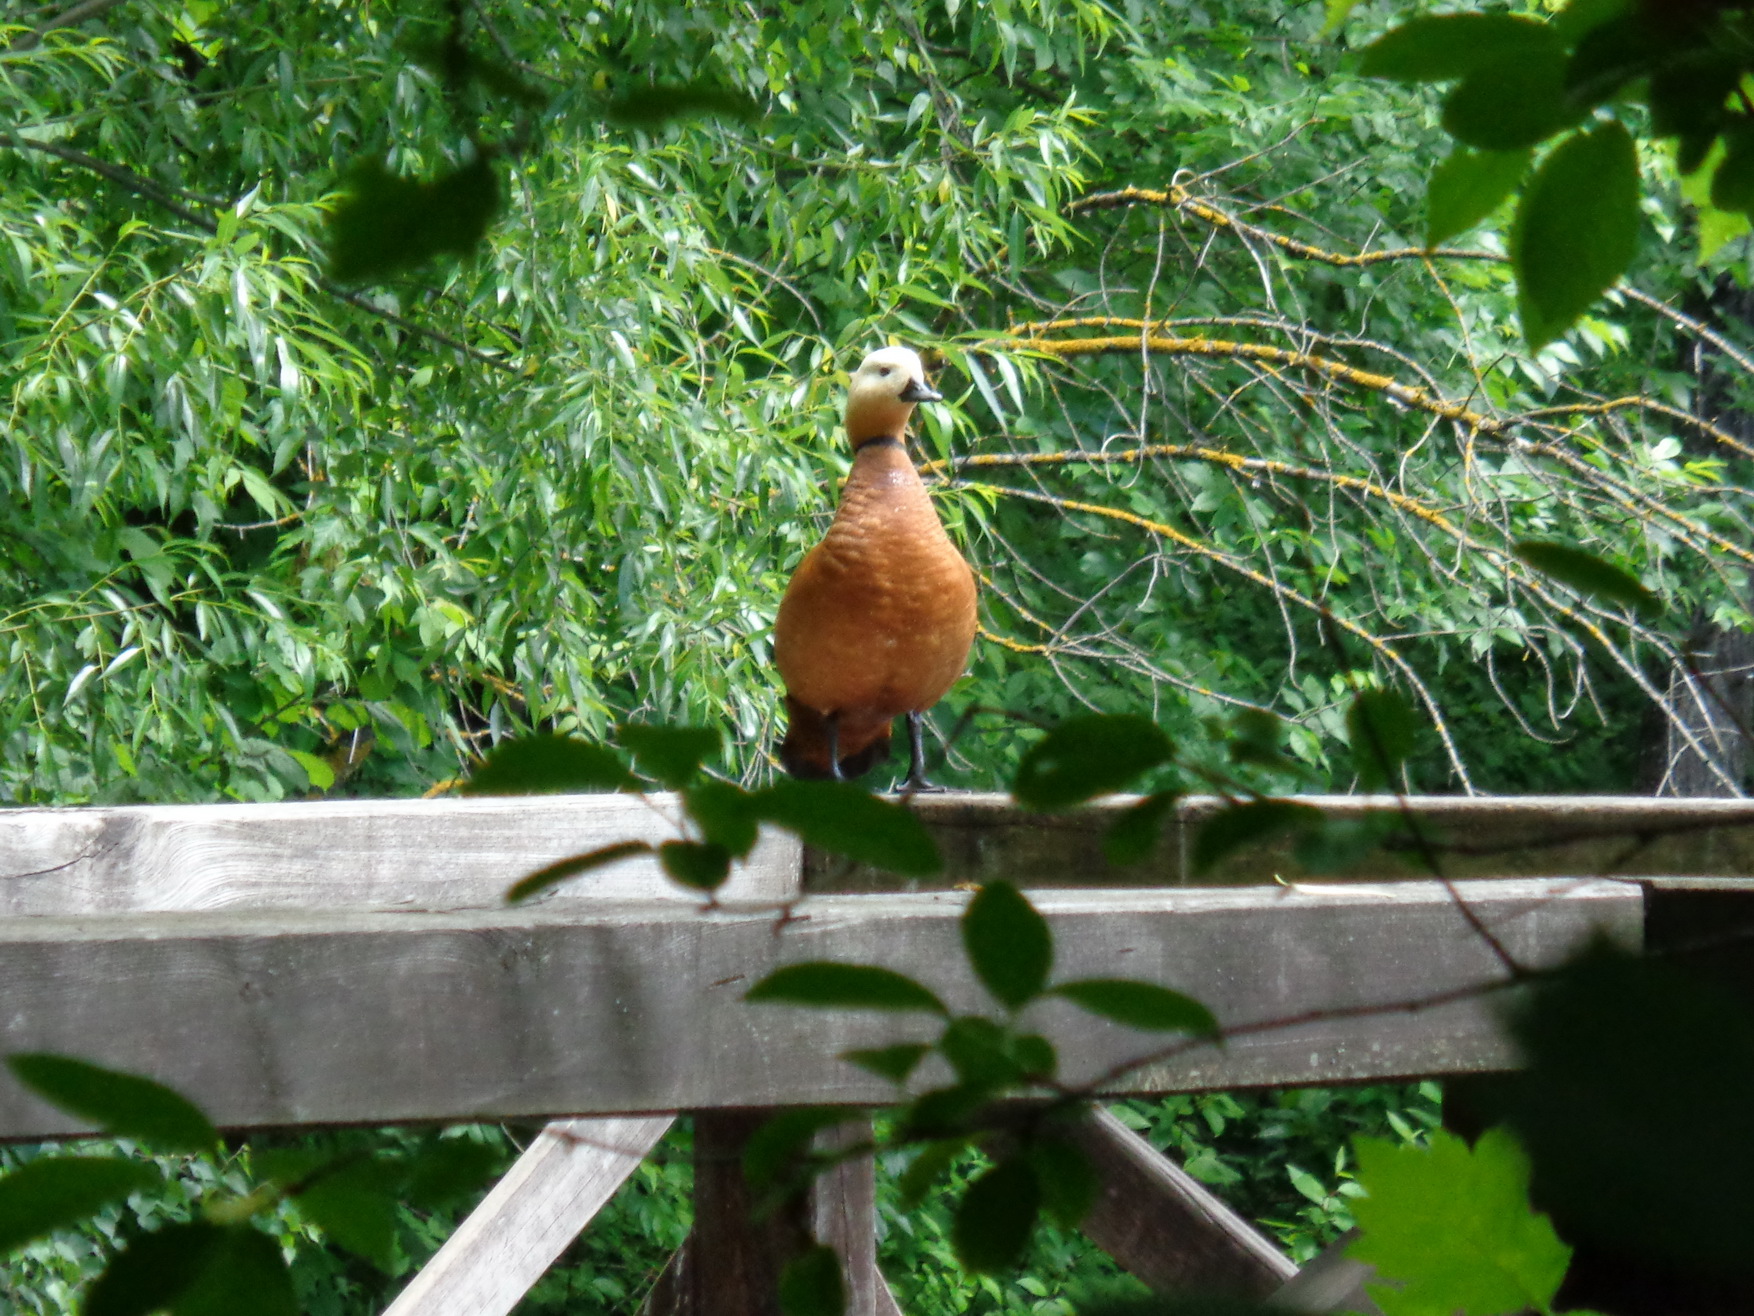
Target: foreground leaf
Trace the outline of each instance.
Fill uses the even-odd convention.
[[[1124,790],[1142,774],[1170,759],[1170,740],[1154,722],[1138,715],[1091,715],[1066,720],[1028,750],[1019,764],[1011,789],[1021,808],[1050,811],[1069,807],[1096,797]]]
[[[1129,1027],[1158,1031],[1184,1031],[1200,1035],[1212,1035],[1218,1032],[1217,1021],[1208,1008],[1193,998],[1149,982],[1115,978],[1091,978],[1059,984],[1050,989],[1050,993],[1064,998],[1088,1011]]]
[[[1140,863],[1149,858],[1156,848],[1166,818],[1171,815],[1180,796],[1177,791],[1160,791],[1144,797],[1115,816],[1102,837],[1103,854],[1109,864],[1119,867]]]
[[[680,789],[694,778],[703,763],[720,752],[722,741],[720,733],[713,728],[632,724],[624,724],[616,727],[616,741],[631,752],[638,768],[670,789]]]
[[[615,843],[557,861],[526,876],[506,890],[505,899],[508,904],[515,904],[532,897],[565,880],[635,855],[651,853],[654,848],[646,841],[627,841]]]
[[[1637,155],[1628,131],[1616,121],[1570,135],[1549,153],[1524,190],[1512,234],[1511,253],[1517,277],[1519,309],[1525,339],[1531,352],[1560,336],[1624,272],[1633,257],[1639,225]]]
[[[1514,1137],[1501,1127],[1485,1134],[1471,1151],[1460,1138],[1440,1130],[1433,1133],[1429,1147],[1419,1148],[1366,1138],[1355,1139],[1359,1182],[1368,1194],[1351,1203],[1362,1234],[1346,1255],[1375,1266],[1381,1278],[1399,1287],[1368,1286],[1386,1316],[1424,1316],[1428,1313],[1462,1311],[1488,1316],[1548,1308],[1567,1269],[1571,1251],[1558,1238],[1549,1219],[1529,1206],[1529,1160]]]
[[[235,1316],[246,1311],[251,1316],[300,1316],[291,1274],[277,1241],[251,1226],[241,1225],[226,1232],[195,1281],[174,1304],[171,1316]]]
[[[17,1078],[39,1096],[64,1111],[92,1123],[109,1135],[141,1139],[167,1151],[198,1152],[211,1149],[219,1139],[217,1131],[200,1108],[167,1086],[144,1077],[105,1068],[69,1057],[45,1053],[19,1053],[7,1057],[7,1064]]]
[[[846,1294],[840,1259],[832,1247],[817,1243],[787,1263],[778,1283],[778,1298],[782,1316],[842,1316],[846,1308]]]
[[[1485,220],[1509,196],[1528,169],[1532,153],[1528,150],[1500,151],[1477,151],[1459,145],[1432,173],[1427,192],[1426,247],[1434,248]]]
[[[729,875],[732,855],[726,848],[713,843],[673,840],[662,843],[658,848],[659,859],[667,875],[673,880],[692,889],[710,892],[723,885]]]
[[[854,1008],[893,1011],[915,1011],[948,1014],[947,1008],[935,994],[910,978],[880,967],[816,961],[787,966],[769,974],[748,991],[745,1000],[834,1008]]]
[[[1747,1283],[1754,1278],[1754,1250],[1750,1250],[1745,1197],[1754,1177],[1754,1140],[1748,1133],[1748,1101],[1754,1089],[1754,1017],[1747,1004],[1745,975],[1727,968],[1721,980],[1714,972],[1636,956],[1602,944],[1582,956],[1561,975],[1537,986],[1512,1018],[1512,1034],[1528,1068],[1494,1079],[1482,1094],[1489,1114],[1506,1119],[1524,1141],[1535,1164],[1535,1189],[1568,1238]],[[1675,1111],[1675,1118],[1653,1119],[1652,1112]]]
[[[395,1272],[398,1223],[398,1191],[401,1187],[404,1167],[374,1157],[346,1164],[330,1172],[317,1175],[295,1198],[300,1208],[336,1244],[373,1264],[387,1274]]]
[[[1261,799],[1227,806],[1203,822],[1195,838],[1191,858],[1195,874],[1204,874],[1235,850],[1320,824],[1321,812],[1311,806],[1287,800]]]
[[[841,1058],[859,1067],[899,1085],[905,1082],[924,1057],[933,1048],[923,1043],[901,1043],[881,1048],[857,1049],[842,1053]]]
[[[149,1164],[112,1157],[41,1156],[0,1178],[0,1257],[48,1233],[82,1223],[103,1207],[160,1182],[160,1176]]]
[[[1019,1157],[1003,1161],[986,1171],[970,1185],[956,1211],[950,1236],[958,1258],[966,1268],[978,1272],[998,1272],[1019,1262],[1034,1229],[1041,1205],[1041,1190],[1035,1169],[1025,1160]]]
[[[846,1109],[830,1107],[795,1107],[786,1109],[769,1119],[750,1136],[744,1147],[743,1166],[745,1177],[750,1184],[758,1189],[765,1189],[773,1184],[809,1152],[813,1140],[819,1132],[846,1122],[853,1117]]]
[[[1410,703],[1400,692],[1390,689],[1365,689],[1355,693],[1347,708],[1346,725],[1354,764],[1363,790],[1370,791],[1394,787],[1401,768],[1414,750],[1418,723]]]
[[[986,884],[976,894],[961,920],[961,935],[971,966],[989,992],[1006,1007],[1016,1010],[1040,992],[1046,983],[1053,959],[1052,935],[1046,922],[1025,897],[1009,882],[999,881]]]
[[[1546,541],[1520,541],[1514,547],[1516,556],[1533,569],[1560,582],[1580,595],[1589,598],[1605,598],[1647,615],[1661,610],[1660,600],[1628,572],[1594,555],[1570,545]]]
[[[1532,51],[1560,53],[1564,46],[1558,34],[1548,25],[1528,18],[1502,14],[1460,13],[1447,15],[1416,17],[1383,35],[1364,49],[1359,68],[1363,76],[1409,81],[1450,81],[1463,78],[1479,67],[1512,54]]]
[[[137,1237],[112,1258],[87,1292],[80,1316],[147,1316],[173,1306],[199,1279],[209,1262],[228,1237],[228,1229],[202,1222],[169,1225],[155,1232]]]
[[[762,817],[796,832],[806,844],[842,855],[850,859],[905,876],[929,876],[941,870],[942,862],[935,842],[916,816],[900,805],[874,796],[854,785],[842,782],[782,780],[754,796]]]
[[[472,162],[428,180],[403,178],[391,173],[379,159],[360,159],[349,172],[345,193],[326,221],[330,276],[340,282],[374,280],[419,265],[441,254],[467,256],[479,246],[499,205],[499,180],[488,158],[478,155]]]
[[[540,734],[504,741],[485,758],[461,789],[465,795],[514,795],[544,793],[584,793],[622,790],[638,784],[624,762],[612,749],[570,736]]]

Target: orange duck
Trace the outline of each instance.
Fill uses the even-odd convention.
[[[782,766],[795,777],[844,779],[861,775],[888,755],[894,718],[907,716],[911,755],[908,790],[934,789],[925,780],[920,716],[940,699],[964,670],[976,627],[973,571],[950,541],[905,448],[906,425],[917,403],[942,400],[928,385],[917,353],[893,346],[868,354],[852,377],[844,418],[855,457],[834,521],[823,540],[806,555],[791,580],[776,617],[774,657],[787,689],[788,730],[779,752]]]

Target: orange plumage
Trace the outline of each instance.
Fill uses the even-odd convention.
[[[854,375],[846,412],[847,432],[856,454],[834,521],[823,540],[806,555],[788,586],[776,620],[774,658],[786,685],[789,728],[779,754],[786,771],[801,777],[858,776],[887,754],[894,717],[908,715],[913,753],[909,785],[924,786],[918,716],[936,703],[963,672],[976,629],[973,572],[947,536],[905,448],[905,428],[916,402],[940,400],[926,384],[918,356],[906,348],[889,348],[870,354]]]

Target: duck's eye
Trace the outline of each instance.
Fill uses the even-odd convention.
[[[887,367],[883,367],[879,369],[879,374],[884,377],[888,377],[891,373],[891,368]]]

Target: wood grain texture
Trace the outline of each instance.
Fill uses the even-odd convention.
[[[1091,1159],[1102,1184],[1100,1195],[1080,1229],[1123,1267],[1156,1291],[1262,1298],[1276,1292],[1299,1270],[1271,1241],[1110,1112],[1099,1109],[1074,1130],[1073,1138]]]
[[[1414,796],[1407,806],[1437,840],[1450,846],[1441,852],[1446,874],[1460,879],[1581,875],[1742,879],[1754,886],[1754,800],[1556,796],[1482,797]],[[1102,830],[1133,797],[1117,797],[1086,809],[1040,816],[1020,811],[1003,795],[952,793],[915,797],[910,804],[931,829],[946,857],[946,871],[930,879],[903,879],[807,849],[803,861],[807,891],[924,890],[1001,876],[1028,887],[1262,884],[1307,877],[1282,839],[1234,853],[1211,873],[1194,874],[1188,859],[1199,824],[1223,806],[1215,797],[1191,797],[1184,801],[1149,860],[1118,870],[1101,856]],[[1402,837],[1402,849],[1370,854],[1342,878],[1372,881],[1423,877]],[[1311,796],[1299,798],[1342,819],[1399,811],[1393,797]]]
[[[662,1116],[557,1121],[546,1126],[509,1170],[386,1310],[383,1316],[506,1316],[520,1301],[666,1133],[674,1117]]]
[[[821,959],[883,964],[928,982],[956,1008],[991,1008],[967,969],[957,928],[966,893],[811,898],[787,921],[768,913],[700,912],[673,902],[590,902],[566,907],[437,913],[273,910],[0,919],[0,1051],[49,1049],[148,1074],[201,1097],[218,1124],[234,1127],[635,1113],[801,1103],[866,1104],[891,1098],[889,1086],[835,1058],[842,1050],[929,1035],[926,1021],[745,1003],[743,992],[781,963]],[[1320,1010],[1375,1008],[1499,981],[1503,969],[1437,883],[1295,889],[1038,892],[1038,905],[1055,933],[1059,977],[1127,975],[1162,982],[1203,998],[1227,1026],[1256,1024]],[[1344,1081],[1491,1069],[1513,1062],[1490,1003],[1471,996],[1433,1009],[1314,1019],[1190,1050],[1133,1072],[1125,1089],[1163,1091]],[[1636,885],[1577,879],[1464,884],[1469,905],[1523,964],[1553,964],[1600,928],[1629,943],[1639,940],[1642,896]],[[1052,1002],[1032,1008],[1033,1023],[1060,1045],[1063,1076],[1080,1083],[1158,1049],[1159,1041]],[[58,1136],[76,1127],[13,1084],[0,1084],[0,1137]]]
[[[631,838],[656,842],[676,837],[679,806],[675,795],[592,795],[0,810],[0,917],[246,908],[363,908],[413,911],[495,908],[512,882],[560,858]],[[536,903],[568,905],[600,899],[652,898],[697,904],[699,897],[665,880],[651,856],[636,856],[574,880]],[[794,836],[768,831],[722,893],[729,902],[780,899],[795,888],[800,849]]]

